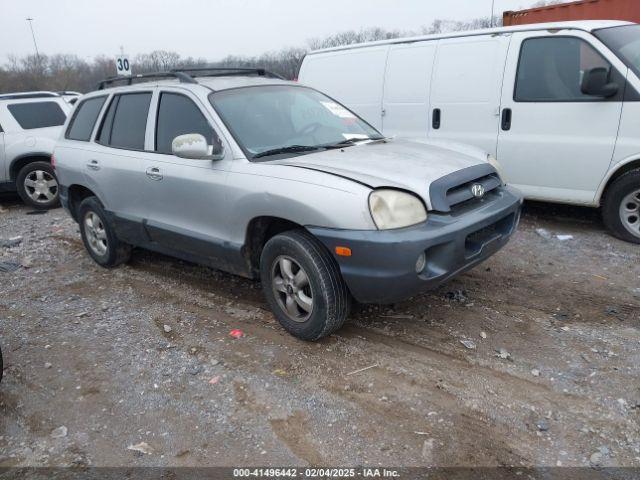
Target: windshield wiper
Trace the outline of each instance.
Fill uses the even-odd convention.
[[[324,145],[322,146],[329,149],[336,148],[341,148],[341,147],[354,145],[359,142],[366,141],[371,141],[375,142],[385,140],[385,137],[376,137],[372,138],[368,137],[366,138],[351,138],[343,140],[332,144]]]
[[[325,148],[324,146],[293,145],[281,147],[261,152],[253,156],[254,159],[273,155],[290,153],[307,152],[319,150]]]

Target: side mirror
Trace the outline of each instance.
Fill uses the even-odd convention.
[[[172,142],[172,153],[178,157],[199,160],[221,160],[224,156],[224,148],[221,142],[216,137],[211,148],[202,134],[187,134],[176,137]]]
[[[582,94],[608,98],[614,96],[618,93],[619,87],[617,83],[609,81],[610,69],[603,67],[599,67],[584,71],[584,75],[581,87]]]

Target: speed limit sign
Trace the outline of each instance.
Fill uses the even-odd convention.
[[[116,67],[117,75],[122,76],[131,76],[131,68],[129,60],[127,56],[123,55],[116,56]]]

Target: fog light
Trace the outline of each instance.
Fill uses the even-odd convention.
[[[419,256],[416,262],[415,268],[417,273],[421,273],[424,269],[426,264],[426,257],[424,252],[419,255]]]

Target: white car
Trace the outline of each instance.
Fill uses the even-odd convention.
[[[16,191],[27,205],[40,209],[52,208],[59,203],[59,195],[57,179],[51,163],[51,157],[57,140],[61,135],[62,127],[72,107],[58,94],[53,92],[27,92],[0,95],[0,192]]]
[[[315,51],[305,57],[299,73],[299,81],[324,91],[356,112],[386,135],[452,140],[474,145],[494,155],[503,167],[505,180],[517,188],[529,199],[601,207],[605,224],[619,238],[640,244],[640,62],[640,25],[616,21],[585,21],[548,24],[538,24],[383,41]]]

